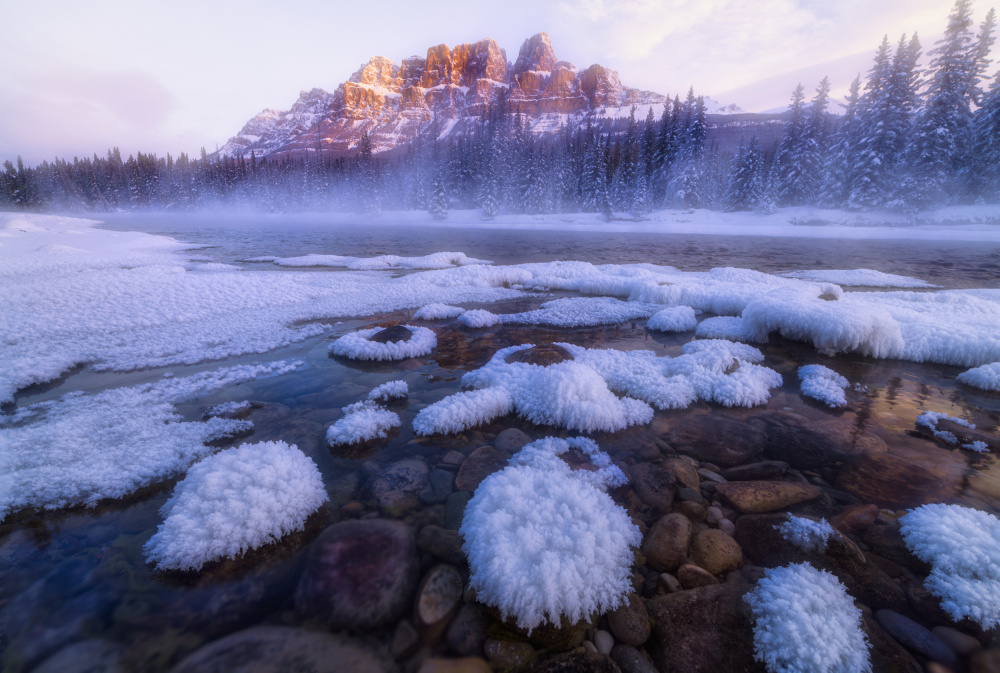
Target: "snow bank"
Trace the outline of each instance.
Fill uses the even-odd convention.
[[[361,330],[342,336],[329,346],[328,350],[332,354],[358,360],[376,360],[380,361],[399,360],[427,355],[437,346],[436,334],[429,328],[404,325],[411,333],[411,338],[407,341],[400,341],[381,343],[368,340],[384,329],[379,327]]]
[[[394,399],[400,399],[408,397],[408,384],[403,380],[395,380],[380,385],[373,389],[368,396],[369,401],[384,402]]]
[[[740,317],[719,316],[706,319],[696,326],[696,336],[705,339],[717,339],[735,341],[754,341],[755,337],[747,332],[744,321]]]
[[[992,363],[973,368],[961,373],[957,376],[957,380],[967,385],[990,391],[1000,391],[1000,362]]]
[[[460,252],[439,252],[419,257],[404,257],[393,255],[383,255],[370,258],[361,258],[348,256],[312,254],[296,257],[263,257],[253,258],[243,261],[252,261],[271,262],[279,266],[292,267],[314,267],[318,266],[347,268],[353,270],[425,269],[444,269],[456,266],[493,264],[489,261],[472,258]]]
[[[988,630],[1000,625],[1000,519],[989,513],[956,505],[928,504],[914,509],[900,518],[901,532],[908,547],[916,556],[932,566],[932,572],[925,581],[925,586],[941,600],[941,607],[956,620],[968,617]]]
[[[520,362],[507,363],[506,359],[511,353],[532,347],[528,344],[500,349],[485,366],[462,376],[462,385],[476,390],[450,396],[421,410],[413,422],[417,434],[454,433],[513,411],[535,424],[552,425],[583,432],[620,430],[632,425],[648,423],[652,417],[652,406],[661,409],[685,408],[699,398],[728,406],[753,406],[768,401],[770,388],[781,386],[781,376],[770,369],[754,364],[764,358],[760,351],[749,346],[722,341],[703,341],[686,345],[680,357],[658,357],[651,351],[621,351],[613,349],[589,349],[565,343],[558,344],[568,350],[575,358],[544,367]]]
[[[112,389],[91,395],[71,393],[60,398],[18,409],[12,416],[0,417],[0,462],[11,486],[0,490],[0,521],[10,512],[29,507],[52,509],[81,504],[92,506],[102,499],[121,497],[142,487],[173,476],[213,451],[205,442],[251,429],[251,422],[213,417],[204,422],[184,422],[172,405],[255,378],[289,372],[302,363],[281,361],[267,364],[234,366],[191,376],[160,379],[154,383]]]
[[[625,322],[649,317],[661,309],[660,305],[637,302],[624,302],[614,298],[604,297],[574,297],[554,300],[541,304],[540,308],[535,310],[509,314],[497,314],[481,309],[466,311],[459,316],[458,322],[466,327],[481,328],[502,324],[541,325],[572,328],[619,324]]]
[[[619,606],[624,596],[633,591],[631,580],[634,547],[642,541],[640,532],[623,508],[617,505],[604,491],[627,482],[625,476],[591,440],[583,438],[557,439],[551,437],[530,443],[512,458],[506,468],[484,479],[467,505],[460,530],[470,569],[470,585],[475,589],[479,600],[500,610],[504,618],[512,617],[519,627],[531,630],[546,622],[558,625],[563,616],[573,623],[594,614],[601,614]],[[598,470],[572,470],[559,456],[572,448],[584,452]]]
[[[806,551],[821,553],[825,552],[829,538],[834,535],[834,531],[826,519],[814,520],[789,514],[786,521],[776,528],[784,539]]]
[[[415,312],[414,319],[425,320],[431,320],[455,318],[466,312],[463,308],[440,303],[433,303],[424,306]]]
[[[207,562],[225,558],[235,558],[247,551],[276,541],[288,533],[303,529],[306,518],[328,500],[321,475],[314,462],[295,446],[278,441],[247,444],[220,452],[197,463],[176,486],[172,495],[160,511],[166,518],[143,548],[147,561],[162,570],[198,570]]]
[[[807,365],[799,368],[798,375],[801,382],[800,389],[802,395],[820,401],[833,408],[847,406],[845,390],[849,385],[848,380],[834,371],[822,365]]]
[[[484,309],[474,309],[462,313],[458,318],[459,324],[476,329],[490,327],[500,323],[502,319],[496,314]]]
[[[667,332],[685,332],[694,330],[698,326],[695,309],[687,306],[673,306],[658,311],[651,316],[647,322],[646,327],[652,330]]]
[[[344,416],[333,424],[327,431],[326,438],[328,445],[333,447],[358,443],[378,438],[387,438],[389,430],[400,427],[401,423],[399,415],[370,400],[367,400],[343,407]]]
[[[861,612],[838,579],[830,573],[818,570],[806,562],[768,570],[752,592],[744,598],[753,611],[755,659],[765,664],[770,673],[871,673],[867,639],[861,627]]]
[[[828,282],[843,286],[857,286],[899,288],[931,288],[940,287],[922,280],[910,277],[886,273],[870,269],[856,269],[852,270],[805,270],[795,271],[778,274],[782,277],[816,281]]]

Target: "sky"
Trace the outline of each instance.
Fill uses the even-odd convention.
[[[127,155],[137,151],[196,155],[202,145],[212,152],[264,108],[289,109],[301,90],[317,87],[332,91],[372,55],[383,55],[396,62],[442,42],[452,46],[493,36],[513,62],[521,43],[534,32],[547,31],[559,58],[584,67],[596,62],[618,71],[623,84],[671,95],[694,86],[696,92],[755,112],[782,106],[799,80],[811,92],[824,74],[831,76],[835,94],[843,94],[854,75],[865,72],[884,33],[894,42],[901,33],[920,32],[926,51],[945,26],[952,0],[511,0],[501,3],[384,0],[376,5],[336,0],[172,0],[0,0],[0,40],[5,61],[0,70],[0,161],[21,155],[30,165],[52,157],[102,155],[113,145]],[[989,6],[987,0],[977,0],[974,15],[979,22]]]

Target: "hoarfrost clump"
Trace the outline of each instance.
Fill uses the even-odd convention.
[[[0,484],[0,521],[10,512],[27,507],[54,509],[75,505],[93,506],[103,499],[121,497],[145,486],[178,474],[214,450],[205,443],[251,429],[252,422],[214,417],[204,422],[185,422],[175,410],[174,405],[238,383],[294,370],[301,362],[278,361],[266,364],[234,366],[184,377],[173,377],[135,386],[110,389],[96,394],[71,393],[60,398],[23,407],[10,416],[0,416],[0,473],[6,483]]]
[[[1000,362],[995,362],[987,364],[962,372],[956,378],[964,384],[985,390],[992,391],[1000,391]]]
[[[349,405],[343,408],[345,415],[328,428],[326,439],[329,446],[333,447],[358,443],[377,438],[386,438],[388,431],[401,425],[400,417],[395,413],[370,400],[366,400]]]
[[[685,408],[697,399],[716,402],[727,406],[753,406],[769,400],[770,388],[781,386],[781,376],[772,370],[753,363],[764,359],[759,350],[743,344],[714,340],[685,344],[679,357],[657,357],[653,351],[623,351],[612,349],[589,349],[565,343],[557,344],[571,353],[573,359],[546,366],[505,361],[511,353],[532,347],[528,344],[505,348],[497,352],[485,366],[462,376],[462,384],[476,390],[447,397],[421,410],[413,424],[417,434],[452,433],[474,426],[513,411],[534,423],[559,426],[578,431],[616,431],[632,425],[649,423],[654,408],[663,409]],[[486,390],[499,392],[479,394]]]
[[[920,559],[931,565],[932,571],[924,583],[929,591],[940,598],[942,608],[956,620],[968,617],[977,622],[986,630],[1000,625],[1000,519],[989,513],[957,505],[928,504],[916,508],[900,518],[901,532],[908,548]]]
[[[741,317],[719,316],[703,320],[696,328],[696,336],[700,338],[739,341],[750,341],[759,340],[748,332]]]
[[[463,308],[441,303],[433,303],[424,306],[415,312],[414,318],[421,320],[430,320],[456,318],[466,311]]]
[[[500,322],[508,324],[544,325],[562,327],[586,327],[618,324],[632,320],[650,317],[662,309],[662,305],[629,301],[625,302],[609,297],[572,297],[545,302],[536,310],[498,316]]]
[[[844,407],[847,403],[844,391],[849,385],[848,380],[834,371],[822,365],[806,365],[799,368],[798,375],[801,382],[800,390],[803,395],[824,403],[833,408]]]
[[[212,417],[231,418],[248,410],[252,407],[249,401],[245,400],[243,401],[233,401],[224,403],[210,407],[205,411],[205,417]]]
[[[483,328],[493,326],[501,322],[501,317],[485,309],[475,309],[466,311],[459,316],[458,322],[466,327],[475,328]]]
[[[673,306],[661,310],[652,315],[647,322],[646,327],[652,330],[667,332],[685,332],[695,330],[698,324],[695,310],[688,306]]]
[[[368,400],[379,402],[386,402],[392,399],[402,399],[408,397],[408,384],[403,380],[395,380],[380,385],[373,389],[368,395]]]
[[[470,567],[470,582],[480,600],[499,609],[504,618],[513,617],[519,627],[532,630],[547,621],[558,626],[563,616],[571,623],[617,608],[632,590],[631,569],[634,558],[631,548],[641,543],[641,533],[625,511],[604,491],[627,482],[624,474],[592,440],[584,438],[559,439],[550,437],[530,443],[513,456],[506,468],[485,478],[467,505],[460,530]],[[574,447],[587,455],[597,470],[572,470],[559,456]]]
[[[357,360],[371,360],[384,361],[399,360],[427,355],[437,346],[436,334],[428,328],[404,325],[411,333],[411,338],[406,341],[399,341],[380,343],[369,339],[386,328],[377,327],[361,330],[342,336],[329,346],[329,352],[335,355]]]
[[[235,558],[247,551],[276,541],[288,533],[303,529],[306,518],[328,499],[321,476],[314,462],[295,446],[278,441],[243,445],[220,452],[197,463],[176,486],[172,495],[160,511],[166,518],[144,547],[145,559],[162,570],[198,570],[207,562],[225,558]]]
[[[945,413],[940,412],[926,411],[919,415],[916,422],[929,430],[934,437],[948,444],[957,445],[959,440],[954,433],[946,430],[938,430],[937,425],[940,420],[947,420],[970,429],[975,429],[975,425],[964,419],[953,417]],[[964,445],[967,449],[971,446]]]
[[[775,526],[783,538],[805,551],[821,553],[825,552],[828,540],[834,534],[834,530],[824,518],[818,521],[789,514],[787,520],[779,526]]]
[[[807,562],[768,570],[752,592],[744,598],[753,611],[755,659],[765,664],[770,673],[871,673],[867,639],[861,627],[862,614],[838,579],[830,573],[816,569]]]
[[[457,266],[474,265],[487,265],[493,262],[469,257],[462,252],[439,252],[420,257],[404,257],[393,255],[382,255],[370,258],[363,258],[348,256],[317,254],[283,258],[270,256],[253,258],[242,261],[255,262],[271,262],[279,266],[294,267],[308,267],[317,266],[340,267],[356,270],[423,269],[445,269]]]

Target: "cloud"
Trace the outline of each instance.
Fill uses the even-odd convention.
[[[143,71],[122,71],[102,72],[79,69],[61,69],[44,75],[23,78],[21,83],[24,88],[52,101],[55,105],[65,107],[83,106],[88,108],[104,110],[134,129],[154,130],[163,124],[176,104],[176,99],[156,77]]]

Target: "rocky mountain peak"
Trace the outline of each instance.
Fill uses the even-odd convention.
[[[558,61],[548,35],[544,32],[540,32],[524,41],[520,49],[517,61],[514,66],[514,74],[518,75],[527,71],[552,71]]]

